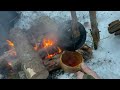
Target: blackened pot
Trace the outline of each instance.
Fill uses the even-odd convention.
[[[64,50],[73,51],[74,51],[82,47],[84,44],[86,40],[86,31],[84,27],[81,23],[78,22],[78,24],[80,35],[79,37],[75,38],[72,37],[73,34],[72,29],[72,23],[71,22],[73,21],[70,20],[68,21],[67,21],[61,24],[59,27],[58,34],[59,32],[58,36],[59,34],[58,38],[59,36],[58,45],[58,46]]]

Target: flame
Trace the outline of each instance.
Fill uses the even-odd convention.
[[[10,54],[8,55],[15,56],[17,55],[15,50],[14,49],[14,43],[12,41],[8,40],[6,40],[6,41],[11,48],[10,49],[8,53]]]
[[[8,40],[6,40],[8,44],[10,47],[14,47],[14,43],[12,41]]]
[[[43,39],[43,47],[46,48],[51,46],[55,44],[54,43],[52,40],[47,39]]]
[[[57,54],[48,54],[48,56],[46,58],[50,59],[51,58]]]
[[[49,54],[47,51],[48,54],[49,55],[44,58],[49,59],[50,59],[57,54],[59,54],[63,51],[58,47],[57,46],[58,52],[57,52],[53,54]]]
[[[44,38],[43,41],[43,49],[44,47],[47,51],[47,48],[52,46],[55,45],[55,42],[52,40]],[[49,59],[56,55],[57,54],[61,53],[61,49],[58,47],[57,46],[58,52],[57,52],[53,54],[49,54],[46,50],[47,54],[46,59],[48,58]]]
[[[50,59],[51,58],[57,54],[59,54],[63,51],[58,47],[57,48],[58,50],[59,51],[53,54],[48,54],[48,56],[46,58]]]

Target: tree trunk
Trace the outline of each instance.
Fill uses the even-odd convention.
[[[10,36],[13,42],[14,42],[16,53],[17,51],[17,55],[21,61],[22,67],[22,68],[24,71],[28,79],[46,79],[48,77],[49,73],[47,69],[45,67],[42,62],[42,59],[40,59],[38,53],[37,55],[37,51],[36,53],[33,48],[28,41],[26,36],[24,32],[22,32],[22,30],[18,28],[15,28],[10,31]]]
[[[92,31],[91,32],[93,39],[94,47],[95,51],[98,47],[98,43],[100,39],[99,31],[96,18],[96,11],[89,11],[90,18]]]

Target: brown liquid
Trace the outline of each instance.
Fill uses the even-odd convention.
[[[81,63],[82,62],[82,58],[79,56],[77,52],[73,52],[67,51],[63,54],[62,58],[62,62],[68,66],[74,67],[75,66]]]

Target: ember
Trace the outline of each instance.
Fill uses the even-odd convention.
[[[8,40],[6,40],[8,44],[10,47],[14,47],[14,43],[12,41]]]
[[[12,56],[16,56],[16,51],[12,49],[14,49],[14,43],[12,41],[8,40],[5,41],[8,43],[8,44],[10,48],[9,52],[8,53]]]

